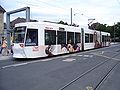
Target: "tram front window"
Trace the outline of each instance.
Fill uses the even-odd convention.
[[[38,46],[38,29],[32,29],[28,28],[27,31],[26,35],[25,44],[27,46]]]
[[[25,33],[26,31],[26,27],[16,27],[14,31],[14,37],[13,42],[16,43],[24,43]]]

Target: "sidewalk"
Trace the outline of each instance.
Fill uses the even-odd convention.
[[[2,60],[6,60],[14,58],[12,56],[12,54],[8,54],[7,56],[2,56],[4,55],[0,54],[0,62]]]
[[[111,46],[112,45],[120,44],[118,42],[111,42]]]
[[[8,53],[10,54],[3,56],[4,55],[0,54],[0,62],[1,60],[5,60],[12,59],[13,58],[11,53]],[[1,46],[0,49],[1,51]]]

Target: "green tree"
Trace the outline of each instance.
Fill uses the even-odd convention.
[[[97,22],[98,23],[94,23],[90,26],[88,27],[91,29],[101,31],[106,31],[107,25],[108,24],[101,24]]]
[[[106,32],[109,32],[111,34],[111,38],[115,37],[114,36],[114,27],[112,26],[107,26],[106,28]]]
[[[59,24],[66,24],[61,20],[61,21],[57,23]]]
[[[115,37],[115,41],[119,41],[120,43],[120,22],[118,22],[118,23],[114,25],[114,31]]]
[[[106,24],[100,24],[96,27],[98,31],[106,31]]]

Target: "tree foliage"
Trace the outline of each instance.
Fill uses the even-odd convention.
[[[89,29],[101,31],[108,32],[111,34],[112,41],[114,38],[116,41],[120,41],[120,22],[118,22],[118,23],[111,26],[106,25],[108,24],[103,24],[96,22],[98,23],[93,23],[90,27],[89,25]]]
[[[74,23],[72,25],[67,23],[68,22],[65,22],[61,20],[61,21],[57,23],[59,24],[68,25],[71,26],[78,27],[80,26]]]
[[[117,23],[111,26],[110,26],[106,24],[102,24],[98,22],[97,22],[95,23],[94,23],[87,27],[89,28],[89,29],[101,31],[108,32],[111,34],[111,39],[114,40],[115,38],[115,41],[119,41],[120,43],[120,22]],[[80,26],[73,23],[72,25],[67,23],[68,22],[65,22],[61,20],[61,21],[57,23],[60,24],[72,26],[78,27]]]

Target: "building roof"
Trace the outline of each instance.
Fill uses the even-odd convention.
[[[21,18],[19,17],[14,20],[10,22],[10,28],[12,28],[16,25],[15,24],[19,23],[26,22],[26,19],[25,18]],[[30,20],[30,22],[39,22],[36,20]],[[7,27],[5,22],[4,25],[4,29],[8,28]]]
[[[6,12],[4,8],[0,5],[0,12],[4,13],[5,12]]]
[[[26,19],[25,18],[21,18],[19,17],[14,20],[10,22],[12,28],[13,26],[14,28],[15,24],[19,23],[26,22]],[[39,22],[36,20],[30,20],[30,22]]]

